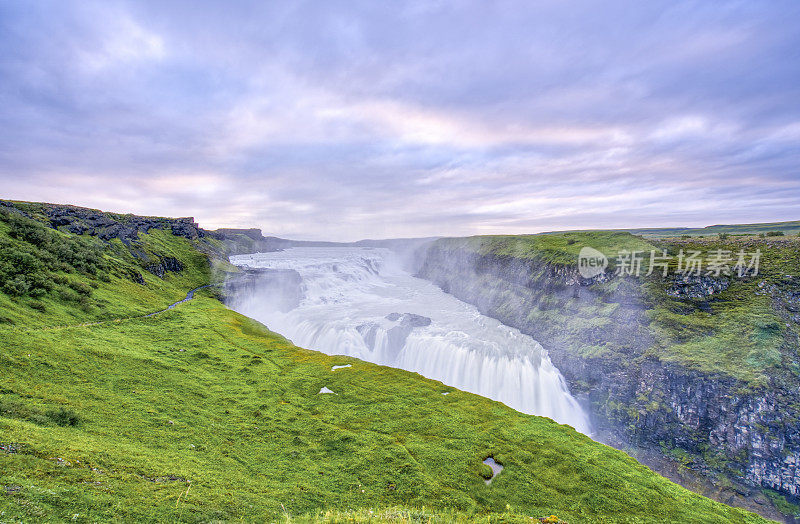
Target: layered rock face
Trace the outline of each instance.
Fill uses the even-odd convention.
[[[191,239],[197,239],[205,236],[206,232],[197,225],[192,217],[178,218],[149,217],[126,214],[107,213],[98,210],[69,205],[51,204],[23,204],[25,208],[30,208],[35,206],[37,214],[41,213],[54,229],[63,229],[74,234],[95,236],[103,240],[119,239],[128,244],[137,239],[140,232],[146,233],[153,229],[165,230],[170,231],[175,235]],[[0,205],[10,211],[30,217],[31,211],[24,211],[19,205],[10,201],[0,200]]]
[[[205,232],[197,225],[192,217],[178,218],[148,217],[132,215],[119,215],[106,213],[90,209],[71,206],[45,204],[44,209],[53,228],[65,227],[69,232],[77,234],[86,234],[99,237],[103,240],[110,240],[116,238],[128,243],[138,238],[140,232],[146,233],[153,229],[157,229],[171,231],[174,235],[192,239],[196,239],[205,236]]]
[[[583,279],[575,268],[433,244],[418,254],[418,276],[430,280],[462,300],[476,305],[480,311],[535,337],[549,352],[552,360],[568,380],[574,394],[584,399],[591,407],[597,432],[617,446],[640,446],[675,456],[677,451],[686,465],[718,479],[724,477],[755,487],[767,487],[791,496],[800,494],[798,463],[800,459],[800,384],[796,374],[786,373],[770,377],[770,383],[757,387],[723,375],[706,373],[662,360],[650,350],[655,342],[647,311],[649,298],[645,286],[604,272],[592,279]],[[698,279],[664,281],[664,292],[675,297],[707,297],[727,288],[726,281],[703,277]],[[770,295],[789,323],[797,316],[796,293],[781,291]],[[585,324],[575,319],[578,311],[597,311],[597,318]]]
[[[164,278],[167,272],[181,272],[184,268],[183,264],[175,257],[165,256],[166,257],[161,257],[159,262],[150,264],[144,268],[160,278]]]

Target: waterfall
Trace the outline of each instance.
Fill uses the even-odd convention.
[[[562,376],[540,344],[529,336],[479,313],[475,307],[447,294],[431,283],[414,277],[402,268],[391,250],[377,248],[328,247],[324,248],[292,248],[284,251],[234,256],[230,261],[248,271],[248,285],[231,286],[229,305],[235,310],[259,321],[293,341],[296,345],[334,355],[345,355],[380,364],[409,370],[454,387],[500,401],[521,412],[549,417],[588,434],[589,424],[585,413],[570,393]]]

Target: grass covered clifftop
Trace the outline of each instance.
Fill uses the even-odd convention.
[[[166,313],[143,317],[183,297],[189,289],[211,282],[210,244],[165,227],[109,239],[66,231],[21,206],[0,216],[0,263],[6,277],[26,284],[0,290],[4,320],[0,327],[0,522],[74,522],[365,521],[369,520],[526,522],[552,514],[567,522],[764,522],[760,517],[698,496],[659,476],[623,454],[548,419],[520,414],[497,402],[450,388],[412,373],[298,348],[259,324],[224,307],[208,289]],[[506,468],[488,485],[483,479],[491,473],[481,461],[491,455]],[[22,257],[29,263],[21,268],[15,263]]]
[[[537,261],[554,265],[575,266],[582,246],[590,245],[605,253],[615,253],[621,250],[648,252],[655,247],[645,240],[626,232],[604,231],[594,232],[573,232],[531,235],[493,235],[456,238],[443,238],[435,241],[436,245],[446,248],[472,251],[478,254],[513,258],[529,261]]]
[[[776,367],[800,375],[796,314],[800,309],[800,238],[793,236],[758,237],[754,235],[652,239],[615,231],[597,231],[508,236],[488,236],[440,239],[434,243],[434,249],[484,256],[506,265],[518,262],[528,267],[531,280],[556,271],[559,275],[532,296],[528,304],[516,304],[512,307],[527,311],[529,322],[551,327],[553,337],[562,338],[566,347],[580,356],[615,358],[647,355],[710,373],[721,373],[754,385],[764,385]],[[747,263],[757,249],[761,254],[757,275],[748,274],[741,278],[732,270],[730,274],[708,275],[705,269],[698,275],[681,276],[677,271],[679,253],[699,252],[704,258],[721,251],[730,253],[732,268],[741,250],[747,252]],[[609,265],[601,280],[580,279],[577,269],[578,254],[587,245],[608,256]],[[619,252],[639,252],[642,256],[640,277],[616,276]],[[669,257],[667,277],[659,266],[648,276],[651,252],[660,257],[665,251]],[[597,293],[593,301],[588,301],[578,293],[557,293],[581,282]],[[617,339],[620,329],[630,331],[626,337]],[[489,288],[495,285],[487,280],[476,284]]]

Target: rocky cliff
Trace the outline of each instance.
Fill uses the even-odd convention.
[[[123,244],[118,248],[136,259],[141,268],[163,279],[169,273],[179,273],[184,270],[184,265],[178,258],[168,253],[146,248],[140,240],[140,234],[145,234],[155,231],[163,231],[195,242],[198,248],[206,253],[220,258],[225,256],[222,250],[210,242],[215,236],[199,227],[192,217],[176,218],[153,217],[104,212],[99,210],[69,205],[42,203],[34,203],[0,200],[0,208],[21,220],[32,220],[51,229],[73,234],[92,239],[100,245],[111,245],[111,241],[118,240]],[[140,271],[129,271],[129,278],[138,283],[144,285],[145,281]]]
[[[137,239],[140,232],[146,233],[153,229],[166,230],[176,235],[191,239],[195,239],[205,236],[205,232],[195,223],[193,218],[174,218],[152,217],[112,213],[76,206],[56,204],[33,204],[0,200],[0,206],[16,212],[46,220],[51,227],[80,235],[85,234],[98,237],[103,240],[119,239],[126,243]]]
[[[719,489],[719,498],[731,504],[744,495],[761,502],[760,488],[768,488],[793,498],[800,490],[798,463],[800,459],[800,381],[792,368],[797,359],[798,289],[757,282],[749,293],[767,295],[777,318],[786,323],[780,347],[784,358],[757,380],[747,380],[680,361],[662,340],[657,306],[663,302],[673,309],[682,308],[713,318],[716,298],[731,286],[731,279],[701,276],[689,279],[670,277],[654,281],[616,276],[609,270],[591,279],[582,278],[574,266],[500,253],[496,250],[456,242],[438,241],[418,253],[419,276],[431,280],[446,291],[477,306],[483,312],[540,340],[568,381],[574,393],[590,406],[598,436],[621,448],[635,446],[662,454],[700,473]]]

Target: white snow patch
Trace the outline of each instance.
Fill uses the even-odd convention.
[[[332,367],[332,371],[339,369],[352,367],[352,365],[351,364],[348,364],[344,365],[335,365]]]
[[[496,462],[493,457],[489,457],[485,459],[484,458],[483,463],[491,467],[492,473],[492,477],[488,479],[485,479],[485,482],[488,486],[494,479],[504,468],[504,466]]]
[[[322,387],[319,392],[318,394],[335,394],[333,391],[326,387]]]

